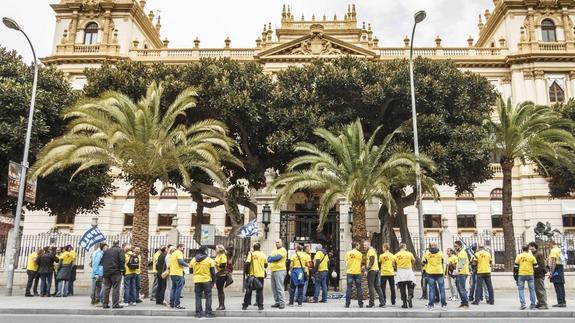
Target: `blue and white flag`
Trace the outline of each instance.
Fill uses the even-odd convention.
[[[257,224],[256,219],[253,219],[247,224],[241,227],[239,231],[239,236],[242,237],[251,237],[257,235],[258,231],[258,227]]]
[[[106,238],[102,233],[99,228],[95,227],[88,229],[81,238],[79,242],[79,245],[88,251],[91,247],[106,240]]]

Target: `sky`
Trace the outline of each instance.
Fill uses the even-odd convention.
[[[148,0],[145,11],[159,10],[162,25],[161,36],[169,38],[171,48],[193,48],[193,41],[197,36],[201,42],[201,47],[223,47],[225,38],[230,36],[232,47],[255,47],[255,40],[261,33],[264,23],[271,22],[274,28],[280,26],[282,4],[291,5],[296,20],[304,14],[307,20],[313,13],[319,20],[325,13],[329,20],[335,14],[341,19],[345,13],[349,3],[356,3],[358,25],[362,22],[371,23],[374,35],[378,37],[380,46],[403,46],[402,38],[411,33],[413,14],[419,10],[427,10],[427,19],[417,26],[415,46],[434,46],[434,40],[437,35],[441,36],[443,46],[466,47],[469,34],[476,39],[478,34],[478,15],[487,9],[493,10],[493,0],[287,0]],[[38,56],[42,58],[51,54],[54,36],[55,16],[49,4],[59,2],[59,0],[0,0],[0,16],[14,18],[31,38]],[[0,45],[18,51],[28,63],[32,60],[32,55],[26,40],[21,34],[0,25]]]

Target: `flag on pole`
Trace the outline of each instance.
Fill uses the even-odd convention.
[[[247,224],[241,227],[239,231],[239,236],[242,237],[251,237],[257,235],[258,231],[258,229],[256,219],[253,219]]]
[[[83,248],[88,251],[91,247],[106,240],[106,238],[102,233],[99,228],[95,227],[88,229],[81,238],[79,242],[79,245]]]

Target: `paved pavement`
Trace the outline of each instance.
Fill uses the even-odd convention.
[[[428,311],[425,307],[426,303],[422,300],[414,300],[414,309],[402,309],[397,306],[387,306],[386,308],[360,309],[355,301],[349,309],[344,308],[345,301],[341,299],[330,299],[327,304],[305,304],[301,307],[287,307],[283,310],[270,308],[272,295],[265,295],[264,310],[259,312],[256,307],[252,306],[246,311],[241,310],[243,295],[236,293],[227,295],[227,311],[217,311],[216,316],[237,318],[246,317],[260,318],[267,317],[291,317],[308,318],[319,317],[342,318],[374,318],[378,317],[399,318],[542,318],[569,318],[572,323],[575,319],[575,301],[568,297],[568,308],[553,308],[547,311],[533,310],[519,310],[519,304],[517,294],[507,293],[495,293],[495,305],[482,304],[477,306],[471,305],[470,310],[457,310],[458,302],[449,302],[447,311],[436,310]],[[194,315],[194,299],[192,294],[185,294],[182,303],[186,310],[178,310],[170,309],[146,300],[143,303],[116,310],[104,309],[91,306],[88,295],[80,295],[64,298],[50,298],[14,296],[10,297],[0,295],[0,315],[43,315],[42,317],[49,315],[132,316],[169,316],[173,317]],[[217,306],[217,297],[214,298],[215,307]]]

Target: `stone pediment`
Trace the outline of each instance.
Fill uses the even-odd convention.
[[[374,58],[377,56],[375,52],[353,44],[341,40],[329,35],[323,33],[322,25],[312,25],[310,34],[303,36],[299,38],[273,47],[260,52],[257,56],[261,59],[271,59],[275,58],[296,59],[314,57],[330,57],[351,55],[352,56],[359,56],[367,58]]]

